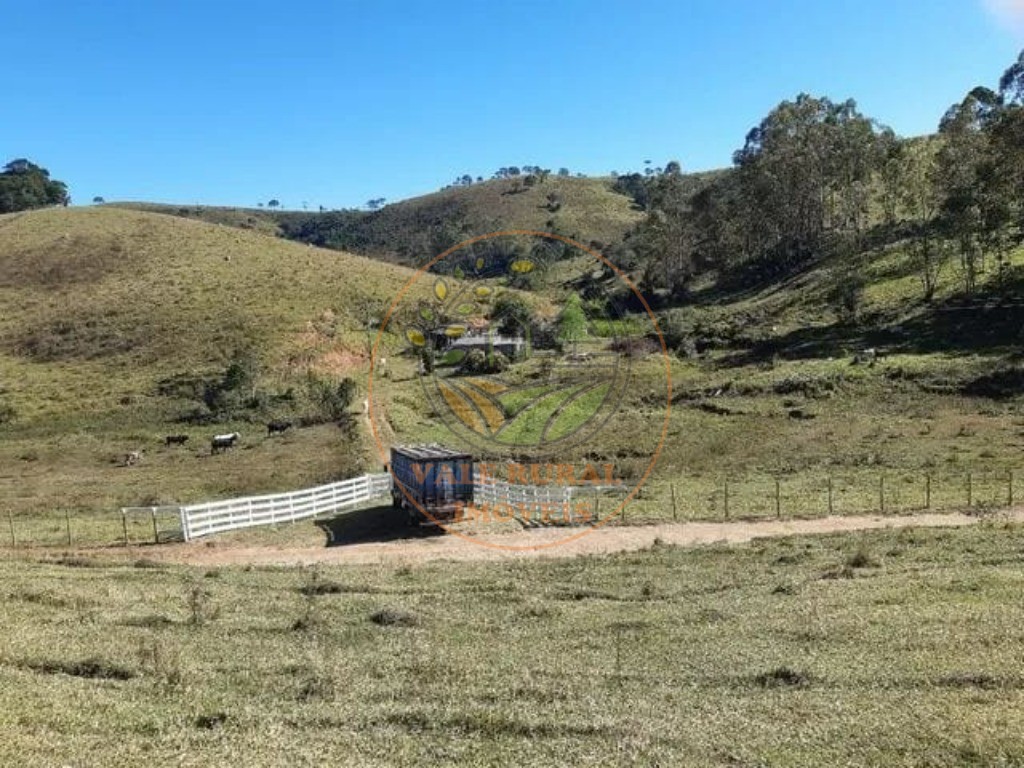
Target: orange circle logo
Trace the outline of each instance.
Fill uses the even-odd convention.
[[[671,368],[666,346],[651,307],[626,275],[601,254],[563,235],[529,230],[507,230],[474,237],[449,248],[421,267],[396,295],[380,325],[372,352],[368,391],[371,430],[383,461],[389,462],[395,503],[409,510],[411,519],[435,524],[481,545],[512,550],[547,547],[573,540],[619,516],[652,472],[667,435],[671,396]],[[446,427],[445,445],[384,445],[377,421],[384,415],[373,391],[385,332],[403,339],[405,356],[415,361],[423,410]],[[601,442],[624,431],[623,401],[635,379],[634,360],[648,355],[652,337],[664,363],[666,393],[664,417],[657,445],[642,467],[621,468],[613,461],[599,459]],[[473,523],[515,521],[531,526],[564,526],[573,532],[563,538],[534,545],[512,546],[465,535]]]

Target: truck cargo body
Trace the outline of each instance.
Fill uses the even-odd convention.
[[[406,509],[409,513],[410,524],[446,521],[453,519],[461,508],[473,502],[473,460],[469,454],[435,445],[419,445],[415,446],[393,446],[391,450],[391,462],[390,467],[393,478],[392,494],[394,506]]]

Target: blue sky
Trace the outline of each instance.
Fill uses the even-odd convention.
[[[457,2],[346,1],[318,2],[111,0],[31,2],[0,0],[4,39],[4,101],[0,117],[0,161],[26,156],[69,183],[76,204],[93,199],[248,205],[276,197],[287,207],[355,207],[376,196],[394,200],[435,190],[463,172],[487,177],[500,166],[533,164],[593,174],[642,169],[644,160],[678,159],[687,171],[726,166],[748,131],[777,103],[802,91],[839,99],[854,97],[864,112],[907,136],[932,131],[944,109],[976,84],[993,85],[1024,45],[1024,0],[748,0]]]

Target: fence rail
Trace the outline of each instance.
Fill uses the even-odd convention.
[[[497,519],[513,519],[526,526],[550,524],[579,524],[591,521],[596,517],[600,495],[609,491],[622,495],[627,489],[621,486],[569,486],[547,485],[540,486],[512,484],[492,478],[476,476],[474,480],[474,494],[473,507],[485,517],[493,517]],[[589,499],[585,505],[579,506],[580,499]]]
[[[182,537],[187,541],[207,535],[257,526],[289,522],[347,509],[390,493],[391,474],[370,474],[359,477],[296,492],[247,497],[182,506],[180,510]]]

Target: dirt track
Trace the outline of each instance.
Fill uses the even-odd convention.
[[[797,520],[710,523],[696,522],[628,527],[614,527],[591,530],[568,542],[566,529],[540,529],[476,536],[439,535],[426,538],[366,541],[330,547],[293,547],[220,545],[212,540],[148,550],[147,556],[158,560],[195,565],[339,563],[344,564],[410,563],[434,560],[495,560],[515,558],[562,557],[636,550],[651,546],[657,538],[667,544],[692,546],[717,542],[739,543],[762,537],[815,534],[885,528],[926,527],[959,527],[978,523],[980,518],[956,513],[943,513],[900,516],[858,516]],[[1001,513],[1001,518],[1024,522],[1024,507]]]

